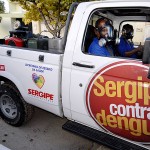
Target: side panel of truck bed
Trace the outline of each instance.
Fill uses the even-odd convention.
[[[61,79],[61,63],[62,55],[60,54],[56,54],[48,53],[40,51],[34,51],[25,49],[21,49],[13,47],[0,46],[0,65],[3,65],[5,69],[4,71],[0,71],[0,76],[2,76],[9,79],[10,80],[16,85],[24,99],[29,103],[39,107],[43,109],[58,115],[62,117],[62,108],[60,95]]]

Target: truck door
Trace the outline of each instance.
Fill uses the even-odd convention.
[[[76,121],[97,129],[113,133],[117,135],[122,136],[129,139],[137,141],[149,142],[150,130],[148,126],[150,122],[150,107],[149,109],[150,101],[149,92],[150,81],[147,77],[149,66],[143,65],[141,60],[135,59],[125,58],[116,56],[114,57],[108,57],[92,55],[88,54],[85,50],[85,43],[82,41],[85,41],[86,37],[87,26],[88,12],[86,12],[81,23],[77,38],[72,61],[71,81],[70,92],[70,100],[72,119]]]

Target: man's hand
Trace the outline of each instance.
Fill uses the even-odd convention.
[[[139,53],[138,55],[142,55],[143,49],[144,49],[142,45],[139,45],[138,48],[136,48],[128,52],[125,52],[125,56],[130,57],[131,55]]]
[[[137,51],[138,53],[138,51],[143,52],[144,48],[142,45],[139,45],[137,49],[136,47]]]

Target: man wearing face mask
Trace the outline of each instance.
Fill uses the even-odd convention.
[[[95,24],[95,33],[96,37],[93,40],[88,50],[88,53],[93,55],[104,56],[113,56],[113,52],[112,49],[107,47],[106,45],[108,33],[108,27],[107,29],[108,21],[108,20],[104,18],[101,18],[97,20]]]
[[[143,48],[142,46],[137,47],[139,48],[134,48],[134,46],[132,42],[133,35],[134,29],[133,31],[133,26],[128,24],[125,24],[122,29],[122,35],[120,39],[120,42],[118,46],[118,50],[121,56],[124,57],[136,58],[138,57],[137,53],[140,52],[142,52]],[[128,40],[130,39],[131,41]]]

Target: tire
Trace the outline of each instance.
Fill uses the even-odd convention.
[[[9,82],[8,82],[1,85],[0,102],[0,115],[3,120],[7,123],[13,126],[17,126],[16,127],[20,126],[24,123],[31,119],[33,114],[34,110],[33,106],[25,102],[24,100],[17,89],[15,85]]]

